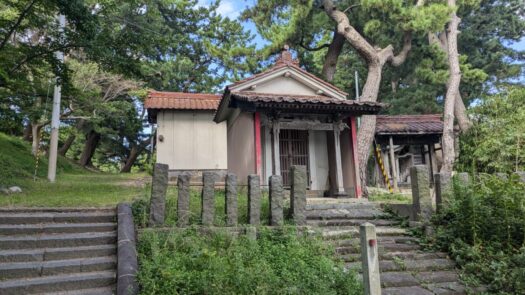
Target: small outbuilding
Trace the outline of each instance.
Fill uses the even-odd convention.
[[[441,118],[441,114],[428,114],[424,115],[398,115],[394,116],[380,115],[377,116],[375,138],[375,143],[379,147],[381,159],[389,181],[394,189],[396,189],[401,186],[410,184],[410,166],[417,165],[425,164],[429,166],[430,178],[433,179],[433,174],[439,172],[441,161],[441,154],[435,152],[441,150],[441,141],[443,130],[443,122]],[[374,175],[378,176],[382,175],[381,168],[378,164]],[[379,182],[385,182],[384,179]]]
[[[206,94],[159,93],[151,92],[146,103],[152,122],[157,122],[157,162],[169,164],[174,173],[187,170],[194,171],[213,169],[233,172],[238,175],[238,179],[245,182],[249,174],[259,174],[264,186],[270,175],[282,175],[285,187],[290,185],[289,171],[292,165],[306,165],[310,195],[345,197],[361,197],[361,188],[358,169],[356,130],[356,120],[359,115],[376,114],[382,109],[382,104],[348,99],[348,94],[301,68],[286,48],[272,67],[258,74],[227,86],[221,96]],[[159,95],[166,98],[161,107],[156,101],[160,101]],[[209,100],[209,107],[201,106]],[[187,103],[194,107],[182,108]],[[175,101],[187,99],[185,103]],[[190,160],[183,157],[190,154]]]

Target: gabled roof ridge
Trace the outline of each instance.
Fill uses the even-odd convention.
[[[279,61],[269,68],[261,72],[246,78],[232,83],[227,86],[229,88],[251,81],[264,76],[282,68],[288,67],[295,69],[318,82],[324,85],[345,96],[348,96],[348,93],[340,89],[334,85],[303,69],[298,65],[294,62],[287,62]]]

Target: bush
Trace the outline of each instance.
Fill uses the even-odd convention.
[[[454,182],[454,193],[450,200],[444,205],[441,213],[437,215],[434,221],[436,228],[436,246],[452,254],[458,264],[473,281],[489,285],[489,289],[499,294],[525,294],[525,186],[515,174],[506,180],[491,175],[481,175],[470,185],[464,187]]]
[[[243,236],[234,238],[224,233],[217,233],[205,236],[191,229],[181,233],[158,233],[151,231],[144,232],[139,241],[139,253],[140,271],[138,277],[141,288],[141,294],[362,294],[362,288],[355,273],[343,271],[343,265],[332,260],[333,250],[323,245],[322,241],[306,236],[300,236],[292,228],[284,228],[280,231],[263,230],[255,242]]]
[[[460,143],[460,155],[457,167],[464,170],[473,170],[487,173],[520,171],[525,170],[525,154],[524,150],[525,144],[525,87],[513,86],[498,94],[481,99],[478,105],[472,108],[471,115],[474,124],[467,134],[462,137]]]

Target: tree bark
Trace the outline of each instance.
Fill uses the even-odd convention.
[[[137,159],[140,154],[141,150],[135,144],[131,149],[128,157],[127,157],[125,165],[121,168],[120,172],[123,173],[127,173],[131,172],[131,169],[133,165]]]
[[[60,148],[58,151],[58,154],[62,156],[65,156],[67,152],[73,143],[76,138],[76,136],[73,132],[73,134],[70,134],[64,143]]]
[[[458,94],[455,100],[454,105],[454,116],[457,121],[459,128],[461,132],[466,132],[472,127],[472,123],[470,119],[467,114],[465,105],[458,90]],[[428,33],[429,44],[438,44],[443,51],[444,51],[448,59],[448,42],[446,33],[440,33],[438,37],[433,33]],[[447,81],[446,87],[448,90],[449,86]]]
[[[93,130],[91,131],[90,131],[86,137],[86,141],[84,145],[84,148],[79,161],[79,164],[84,167],[90,165],[91,163],[91,159],[93,156],[100,139],[100,134],[99,134]]]
[[[32,155],[35,156],[36,156],[39,148],[41,136],[41,128],[44,126],[41,124],[36,123],[38,124],[31,123],[32,145]]]
[[[460,21],[455,12],[452,12],[450,18],[447,29],[447,44],[449,68],[449,77],[447,91],[445,98],[444,115],[444,125],[442,142],[443,156],[443,164],[441,168],[441,172],[452,172],[455,158],[454,135],[454,110],[456,101],[459,96],[459,87],[461,79],[461,75],[459,63],[459,56],[457,44],[457,40],[458,28]],[[454,8],[456,5],[456,0],[448,0],[448,6]]]
[[[460,131],[463,133],[469,130],[472,126],[472,122],[468,116],[465,105],[462,99],[461,95],[458,89],[458,93],[454,102],[454,115],[457,121]]]
[[[23,135],[23,140],[29,142],[31,141],[32,135],[32,128],[31,124],[27,124],[24,128]]]
[[[76,138],[76,136],[75,131],[72,131],[72,132],[68,137],[58,152],[60,155],[65,156],[67,152],[72,145]],[[85,124],[85,120],[83,119],[79,119],[75,125],[75,129],[80,130],[83,126]]]
[[[397,55],[394,55],[394,49],[391,44],[382,49],[373,46],[351,26],[348,18],[346,14],[336,8],[331,0],[322,0],[324,10],[330,18],[336,22],[337,26],[337,32],[342,35],[345,39],[358,53],[366,62],[368,66],[368,70],[367,79],[363,88],[360,100],[373,102],[377,101],[381,80],[383,67],[386,62],[390,62],[394,66],[398,66],[404,63],[411,49],[411,42],[412,36],[410,32],[405,32],[403,48]],[[357,138],[358,144],[358,155],[360,175],[363,190],[363,194],[367,195],[366,185],[367,183],[367,165],[370,154],[370,148],[372,144],[375,132],[376,123],[376,119],[374,115],[368,115],[362,117],[361,123]],[[424,1],[418,1],[418,5],[422,5]]]
[[[337,29],[336,29],[331,43],[325,56],[324,64],[323,65],[322,74],[326,81],[331,82],[333,81],[336,70],[337,64],[338,59],[342,51],[345,41],[345,37],[337,32]]]

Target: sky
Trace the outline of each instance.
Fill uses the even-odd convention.
[[[222,0],[218,8],[218,13],[224,16],[232,18],[237,18],[244,9],[251,6],[255,5],[256,0]],[[246,29],[251,31],[255,36],[254,42],[258,48],[262,48],[269,43],[265,40],[258,34],[254,24],[251,22],[244,22],[243,24]],[[520,41],[509,45],[512,47],[519,50],[525,50],[525,37],[520,40]],[[213,2],[212,0],[199,0],[199,5],[206,6]]]

